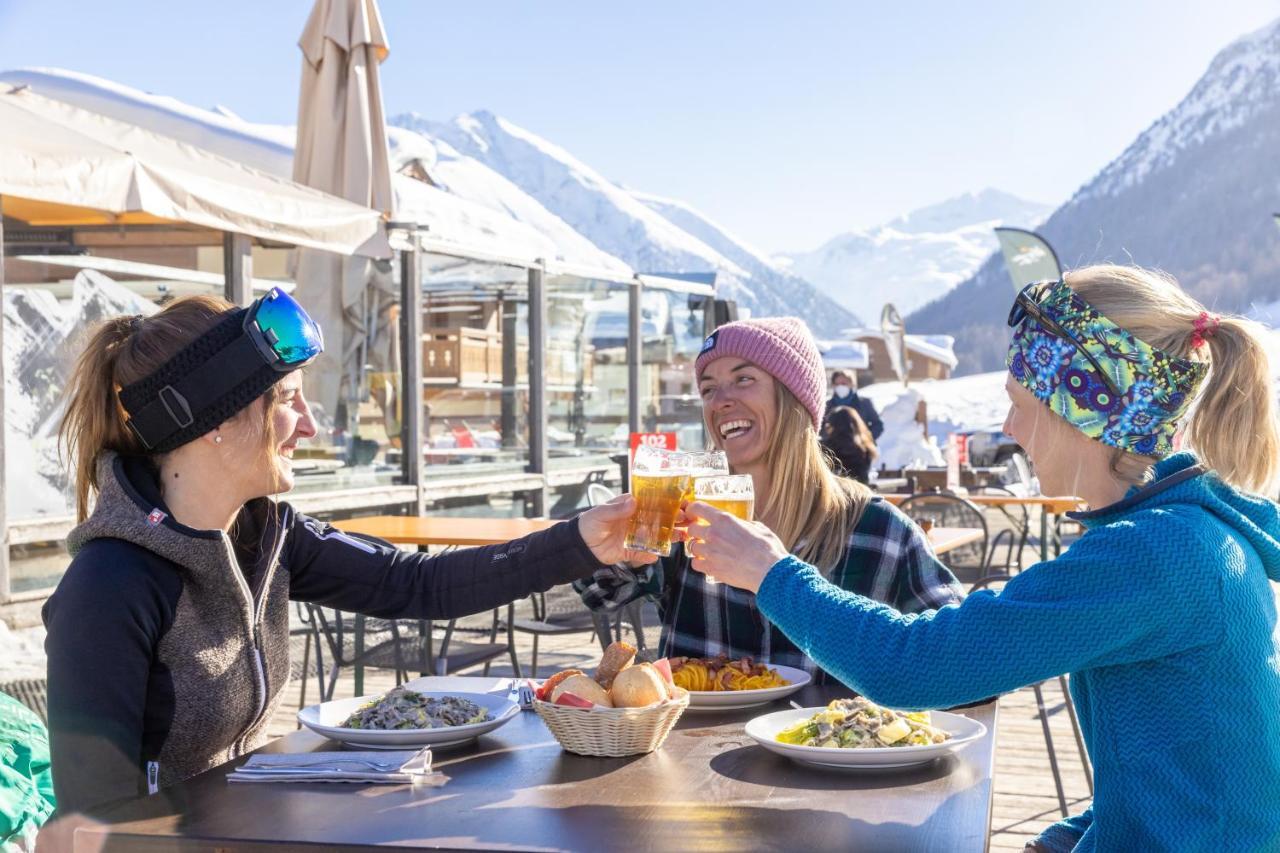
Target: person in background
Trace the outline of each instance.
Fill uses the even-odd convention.
[[[725,452],[731,472],[753,478],[756,518],[800,558],[820,567],[824,577],[840,588],[873,596],[898,612],[916,614],[959,601],[963,593],[951,572],[935,560],[927,537],[912,520],[857,481],[835,476],[819,443],[818,428],[823,408],[824,372],[818,347],[805,323],[797,318],[768,318],[734,322],[720,327],[705,340],[695,364],[705,428],[715,447]],[[663,656],[708,657],[723,653],[734,659],[745,657],[808,670],[818,683],[827,683],[827,674],[760,614],[753,595],[707,581],[691,567],[682,545],[649,570],[610,565],[575,585],[590,609],[614,610],[644,596],[656,602],[662,624],[660,652]]]
[[[856,410],[849,406],[837,406],[828,410],[821,436],[822,447],[833,456],[845,475],[865,485],[869,485],[871,465],[878,454],[875,442],[866,424]]]
[[[1074,270],[1058,281],[1031,284],[1018,295],[1007,320],[1013,331],[1005,386],[1012,402],[1004,430],[1028,452],[1048,493],[1081,495],[1090,511],[1071,514],[1087,528],[1067,552],[1015,574],[999,593],[981,589],[957,605],[909,618],[828,582],[761,525],[748,525],[703,503],[690,503],[686,514],[708,526],[691,526],[693,566],[755,595],[762,613],[840,681],[875,702],[902,709],[950,708],[1070,672],[1070,692],[1094,769],[1095,795],[1090,808],[1048,828],[1026,848],[1037,851],[1274,851],[1280,849],[1280,648],[1274,583],[1280,580],[1280,507],[1271,499],[1280,469],[1280,431],[1268,357],[1256,322],[1211,314],[1166,275],[1135,267],[1104,265]]]
[[[825,415],[829,416],[833,409],[844,406],[853,408],[858,414],[869,430],[873,441],[878,441],[883,432],[883,424],[871,401],[858,396],[856,380],[852,375],[843,371],[835,371],[831,377],[832,397],[826,402]]]
[[[51,775],[48,734],[43,724],[33,711],[6,694],[0,692],[0,850],[34,851],[37,832],[54,811],[55,799]]]

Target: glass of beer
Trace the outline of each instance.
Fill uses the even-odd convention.
[[[750,475],[722,475],[699,477],[694,484],[694,499],[731,514],[744,521],[752,521],[754,512],[754,495],[753,480]],[[710,585],[717,584],[715,578],[709,575],[704,575],[704,582]]]
[[[663,449],[641,446],[636,449],[630,472],[631,493],[636,501],[636,509],[629,523],[624,542],[626,548],[668,556],[671,550],[672,536],[682,500],[689,485],[690,477],[687,454]]]
[[[725,452],[719,450],[690,452],[686,453],[690,476],[690,480],[683,499],[687,502],[695,501],[694,485],[699,478],[714,476],[729,475],[729,466]]]

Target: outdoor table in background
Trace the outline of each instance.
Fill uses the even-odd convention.
[[[1026,496],[991,494],[956,494],[961,498],[981,507],[994,507],[1015,506],[1038,507],[1041,511],[1040,557],[1043,562],[1049,559],[1049,519],[1080,508],[1081,500],[1074,497]],[[884,499],[897,505],[912,496],[907,494],[882,494]]]
[[[77,847],[105,841],[107,850],[195,849],[260,850],[319,844],[330,850],[382,849],[625,850],[849,850],[984,851],[988,843],[997,704],[989,701],[960,711],[986,725],[987,735],[949,756],[916,768],[852,772],[807,768],[765,750],[745,735],[744,724],[757,715],[787,709],[785,701],[760,708],[727,712],[686,712],[662,749],[650,754],[613,759],[585,757],[564,752],[532,710],[472,744],[435,753],[435,766],[450,778],[443,787],[334,784],[229,784],[224,777],[242,758],[153,796],[131,800],[104,814],[105,826],[80,831]],[[267,752],[334,750],[338,746],[305,730],[266,745]],[[851,692],[838,686],[807,687],[794,697],[804,706],[819,706]],[[443,689],[488,691],[508,680],[449,678]]]
[[[444,548],[469,547],[499,544],[545,529],[559,522],[551,519],[390,516],[374,516],[341,521],[337,524],[343,531],[376,537],[397,545],[412,545],[424,550],[431,546]],[[950,550],[981,539],[982,531],[976,528],[951,528],[935,527],[927,533],[936,553],[940,555]],[[357,613],[355,629],[355,653],[357,657],[364,651],[364,618]],[[363,695],[363,665],[357,665],[353,670],[355,696]]]

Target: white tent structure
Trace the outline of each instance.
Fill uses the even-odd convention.
[[[611,279],[624,280],[634,275],[625,263],[600,251],[562,222],[564,231],[553,238],[494,207],[509,209],[519,200],[535,207],[538,203],[513,186],[491,186],[499,176],[467,173],[465,181],[450,168],[450,192],[403,174],[391,175],[397,221],[426,226],[419,240],[426,251],[532,266],[540,259],[555,259],[566,264],[609,271]],[[34,68],[0,72],[0,84],[24,85],[46,97],[65,102],[152,131],[288,180],[292,177],[295,130],[292,126],[252,124],[226,111],[207,110],[90,75],[60,69]],[[435,159],[425,138],[389,127],[393,170],[410,160]],[[404,150],[411,142],[420,141],[422,150]],[[480,204],[470,196],[487,192]],[[556,219],[549,211],[542,211],[549,219]]]
[[[0,92],[0,194],[5,214],[35,225],[181,223],[348,255],[387,257],[392,253],[377,212],[264,173],[146,129],[36,93],[30,87],[10,86]]]

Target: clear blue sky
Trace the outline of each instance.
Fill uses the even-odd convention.
[[[768,252],[812,248],[842,230],[874,224],[953,195],[992,186],[1042,202],[1061,203],[1191,88],[1220,47],[1280,16],[1280,0],[1120,0],[870,3],[687,2],[603,3],[380,0],[392,51],[382,70],[387,114],[412,110],[437,119],[485,107],[554,141],[618,182],[686,200]],[[0,67],[57,66],[90,73],[202,106],[221,104],[252,120],[293,123],[301,57],[295,45],[312,0],[220,0],[216,3],[59,0],[0,0]]]

